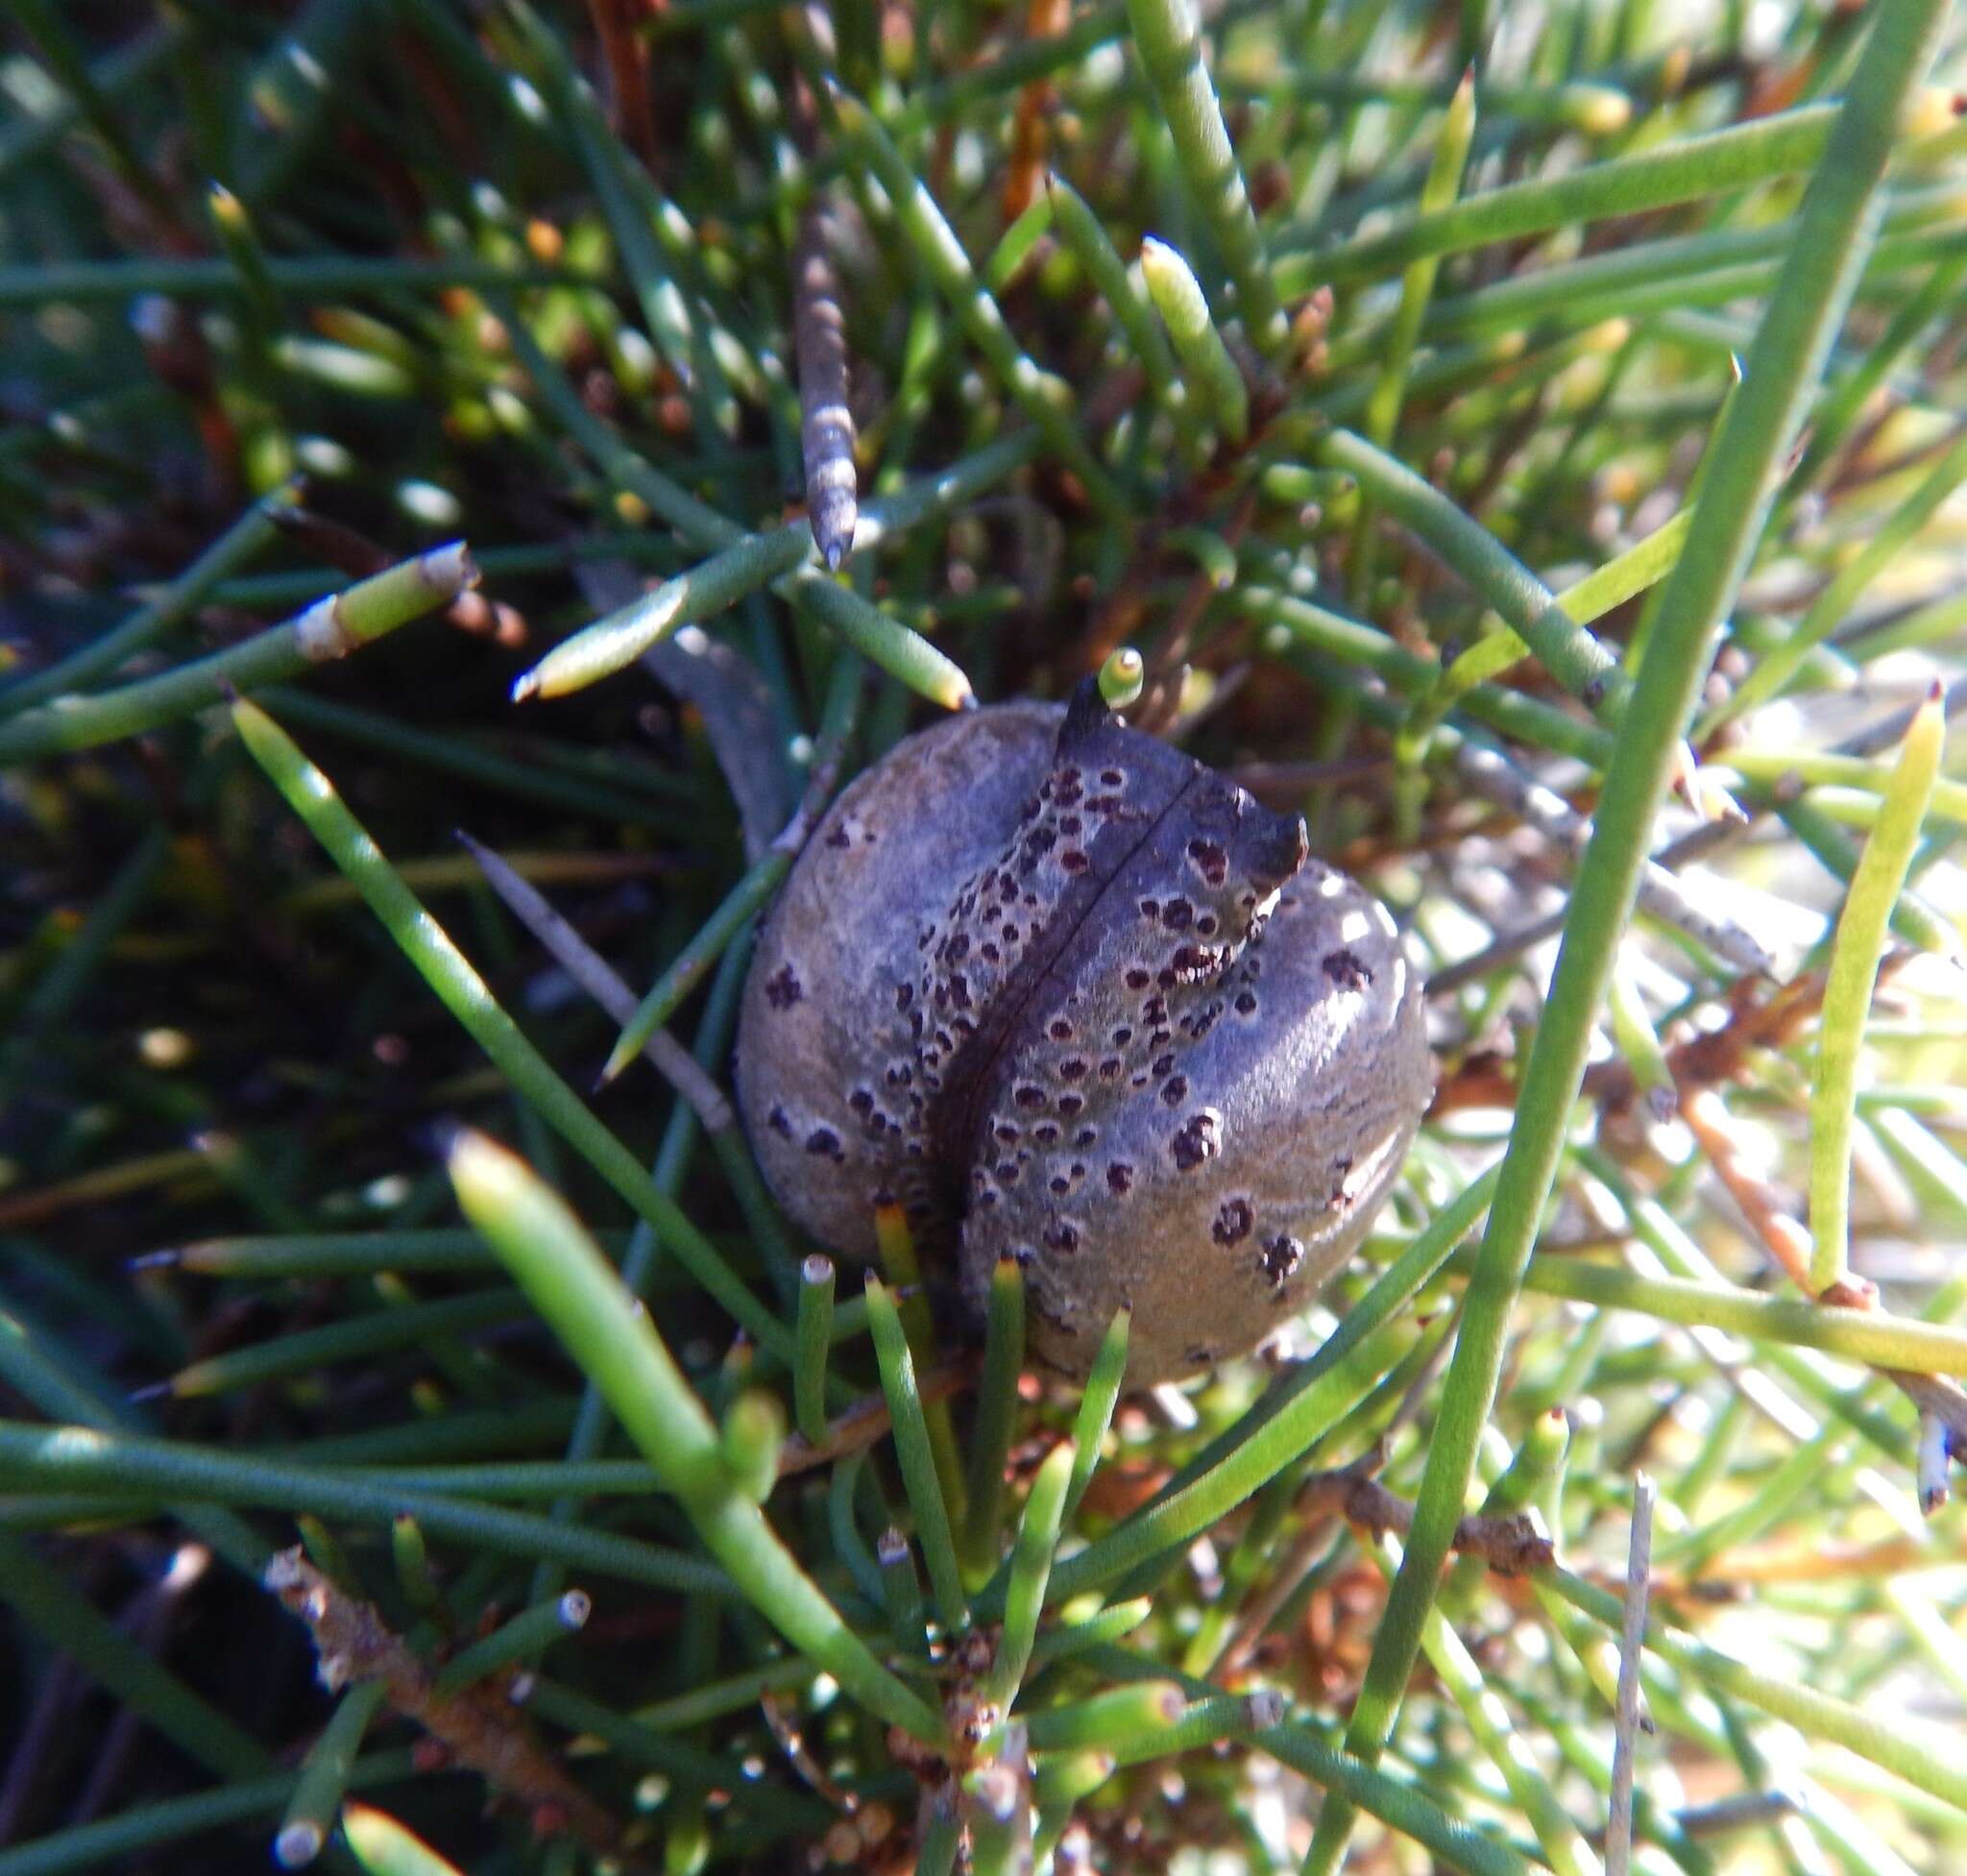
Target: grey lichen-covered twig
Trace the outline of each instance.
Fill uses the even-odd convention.
[[[578,985],[616,1021],[625,1023],[634,1013],[637,998],[630,987],[537,889],[496,852],[459,829],[457,836],[501,901]],[[731,1128],[735,1119],[728,1100],[698,1062],[666,1029],[658,1028],[644,1042],[643,1053],[684,1100],[693,1109],[708,1133],[716,1134]]]
[[[1591,834],[1591,822],[1574,810],[1555,792],[1525,773],[1499,752],[1466,740],[1455,753],[1456,768],[1473,790],[1520,816],[1526,823],[1574,855],[1582,855]],[[1746,972],[1767,972],[1774,962],[1758,940],[1737,923],[1706,911],[1696,904],[1684,884],[1662,865],[1648,862],[1641,872],[1638,900],[1640,910],[1687,934],[1719,958]]]
[[[1635,1480],[1616,1706],[1611,1800],[1605,1860],[1606,1876],[1627,1876],[1632,1857],[1634,1751],[1639,1724],[1639,1669],[1649,1594],[1654,1486],[1650,1478],[1640,1474]]]
[[[856,428],[848,400],[848,364],[839,274],[836,260],[837,233],[835,207],[823,195],[810,206],[802,220],[793,256],[793,328],[801,414],[801,438],[808,514],[814,544],[830,571],[838,569],[852,548],[858,514],[858,485],[855,462]]]

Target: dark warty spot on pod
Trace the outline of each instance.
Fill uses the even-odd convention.
[[[1211,1235],[1215,1242],[1226,1247],[1235,1244],[1250,1234],[1254,1223],[1253,1209],[1248,1199],[1237,1197],[1226,1201],[1219,1210],[1211,1230]]]
[[[1296,1238],[1285,1233],[1264,1240],[1260,1261],[1263,1274],[1275,1287],[1281,1289],[1302,1259],[1303,1248]]]
[[[1373,981],[1372,971],[1350,948],[1341,948],[1326,955],[1323,961],[1323,968],[1326,976],[1341,988],[1359,990]]]
[[[1220,1149],[1215,1116],[1207,1111],[1189,1116],[1171,1141],[1171,1150],[1178,1170],[1191,1171],[1214,1157]]]

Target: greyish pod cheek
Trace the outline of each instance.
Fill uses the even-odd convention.
[[[967,1213],[961,1248],[965,1289],[979,1301],[999,1255],[1015,1254],[1027,1267],[1031,1348],[1049,1366],[1081,1377],[1115,1310],[1131,1305],[1129,1378],[1133,1385],[1179,1377],[1249,1350],[1308,1303],[1356,1249],[1399,1168],[1432,1090],[1419,987],[1383,908],[1347,877],[1314,863],[1283,889],[1266,931],[1175,1025],[1175,1047],[1143,1061],[1131,1033],[1162,1007],[1157,994],[1119,1026],[1132,1097],[1104,1116],[1093,1142],[1071,1131],[1080,1116],[1032,1115],[1025,1135],[1042,1150]]]
[[[735,1060],[741,1112],[764,1176],[783,1208],[799,1228],[838,1255],[863,1261],[875,1256],[872,1212],[878,1195],[903,1196],[921,1177],[904,1148],[909,1120],[922,1095],[910,1018],[919,962],[917,937],[944,908],[953,884],[991,857],[1046,774],[1063,710],[1056,705],[1011,704],[951,718],[904,742],[843,792],[809,841],[765,923],[747,978]]]

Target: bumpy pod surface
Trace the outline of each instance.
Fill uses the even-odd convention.
[[[799,1226],[844,1257],[871,1258],[876,1203],[902,1203],[929,1259],[955,1251],[966,1294],[979,1304],[998,1257],[1015,1255],[1026,1268],[1032,1352],[1064,1375],[1082,1377],[1114,1311],[1131,1305],[1130,1384],[1176,1378],[1250,1349],[1309,1301],[1354,1250],[1404,1157],[1432,1086],[1418,987],[1385,910],[1350,879],[1306,857],[1304,829],[1172,747],[1115,721],[1087,686],[1070,707],[1008,704],[951,719],[905,742],[845,791],[808,844],[768,919],[747,983],[737,1055],[740,1106],[768,1183]]]

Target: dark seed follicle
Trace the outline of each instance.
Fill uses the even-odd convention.
[[[1117,722],[1089,684],[1069,707],[1008,704],[944,722],[902,744],[844,793],[799,862],[760,940],[741,1024],[738,1087],[765,1175],[798,1224],[843,1255],[872,1255],[872,1192],[901,1193],[919,1228],[957,1257],[965,1292],[980,1308],[997,1259],[1014,1255],[1026,1269],[1034,1354],[1067,1374],[1081,1374],[1116,1308],[1133,1305],[1129,1378],[1136,1385],[1176,1377],[1250,1348],[1310,1299],[1357,1244],[1405,1153],[1432,1087],[1418,990],[1385,910],[1352,881],[1306,858],[1304,830],[1178,751]]]

